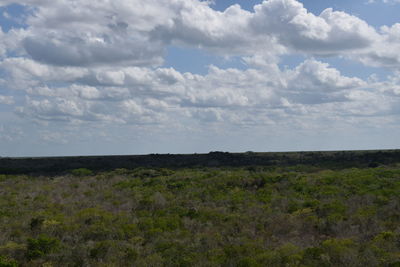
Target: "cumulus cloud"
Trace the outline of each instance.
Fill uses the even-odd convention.
[[[334,55],[340,53],[349,52],[369,47],[379,36],[375,29],[359,18],[343,12],[333,11],[330,7],[317,16],[307,11],[300,2],[293,0],[269,0],[255,6],[253,12],[245,11],[238,5],[233,5],[222,12],[216,11],[204,3],[200,5],[194,1],[188,1],[183,4],[169,23],[159,25],[151,32],[155,39],[169,40],[169,42],[213,50],[223,54],[249,55],[260,53],[275,55],[286,53],[290,50],[318,55]],[[269,52],[264,52],[266,47]]]
[[[170,23],[158,25],[151,33],[154,39],[161,39],[165,40],[169,43],[176,43],[182,45],[194,46],[194,47],[213,50],[224,55],[253,53],[258,48],[268,46],[271,51],[278,51],[279,47],[269,35],[253,35],[249,30],[249,24],[254,14],[244,10],[238,5],[234,5],[221,12],[214,10],[204,2],[200,3],[197,1],[183,1]]]
[[[38,61],[49,64],[61,66],[67,65],[72,66],[119,64],[140,65],[161,65],[164,48],[159,41],[149,39],[148,31],[156,25],[161,23],[165,23],[167,18],[163,13],[168,14],[168,4],[164,8],[155,1],[115,1],[111,4],[108,2],[96,1],[76,2],[68,0],[61,1],[22,1],[18,3],[31,7],[32,15],[28,16],[25,22],[28,26],[21,41],[21,45],[29,56]],[[144,8],[136,8],[140,5]]]
[[[81,121],[98,121],[133,124],[163,123],[173,121],[177,122],[188,117],[205,121],[223,121],[237,124],[266,120],[258,117],[262,114],[267,114],[268,121],[290,114],[301,114],[313,111],[306,106],[356,101],[364,100],[352,97],[349,92],[367,87],[367,83],[361,79],[343,76],[339,71],[322,62],[312,59],[304,62],[293,69],[280,70],[276,68],[272,73],[270,69],[260,68],[250,68],[246,70],[233,69],[221,69],[212,65],[207,75],[195,75],[188,73],[180,73],[173,69],[160,68],[155,70],[144,68],[121,68],[113,71],[97,69],[95,74],[88,74],[91,78],[116,74],[117,79],[102,83],[99,79],[94,86],[92,79],[78,78],[69,87],[57,86],[34,86],[27,89],[28,98],[25,106],[18,109],[18,114],[41,120],[74,122]]]
[[[400,51],[400,23],[397,23],[390,27],[386,26],[382,26],[380,30],[381,35],[373,45],[372,49],[356,54],[354,57],[362,62],[367,65],[378,67],[385,67],[389,69],[400,69],[400,54],[397,52]]]
[[[44,83],[45,82],[71,82],[86,75],[87,75],[88,70],[84,68],[68,67],[55,67],[39,63],[31,59],[22,57],[10,57],[0,62],[0,68],[8,75],[4,76],[7,81],[7,86],[15,89],[24,90],[32,86],[36,86]]]
[[[20,43],[21,39],[23,36],[22,30],[17,30],[13,29],[7,32],[4,32],[0,24],[0,59],[6,58],[7,56],[7,52],[12,51],[16,54],[18,54],[21,50]]]
[[[390,76],[386,80],[382,81],[374,80],[372,81],[373,85],[374,88],[378,88],[378,92],[391,98],[395,99],[399,97],[400,97],[400,71],[396,71]]]
[[[292,90],[299,91],[321,91],[330,92],[339,90],[350,89],[367,85],[365,82],[358,78],[353,77],[353,78],[342,76],[340,72],[336,69],[329,66],[329,64],[318,61],[311,59],[312,60],[307,60],[296,67],[293,71],[289,71],[289,83],[288,87]]]
[[[19,31],[20,45],[28,55],[36,61],[57,66],[97,66],[110,64],[144,66],[158,66],[162,64],[166,46],[170,44],[181,45],[211,50],[221,54],[247,56],[255,54],[268,54],[272,56],[287,52],[287,49],[319,55],[330,55],[369,47],[373,41],[379,37],[378,33],[364,21],[346,13],[326,9],[318,17],[309,12],[297,0],[268,0],[254,7],[254,12],[247,11],[234,4],[222,12],[212,9],[207,1],[189,0],[162,1],[158,0],[144,1],[134,1],[118,0],[111,3],[107,1],[96,1],[72,2],[70,0],[60,1],[25,1],[19,2],[31,7],[32,14],[26,18],[27,29]]]
[[[378,36],[374,29],[364,21],[356,17],[343,12],[334,11],[330,8],[326,9],[318,16],[316,16],[305,9],[302,4],[294,0],[269,0],[255,6],[255,13],[250,23],[252,28],[256,33],[271,34],[277,37],[281,43],[295,50],[321,55],[330,54],[368,47]]]
[[[183,126],[198,123],[233,125],[242,127],[260,125],[271,127],[282,124],[306,128],[325,120],[350,120],[354,118],[384,116],[398,113],[400,84],[395,75],[386,82],[366,81],[356,77],[349,77],[326,63],[320,58],[340,55],[371,65],[399,71],[400,23],[376,30],[358,17],[328,8],[318,15],[308,12],[301,3],[295,0],[268,0],[256,5],[253,11],[246,11],[236,4],[223,11],[215,11],[208,1],[188,0],[154,0],[76,1],[22,0],[17,3],[26,6],[25,28],[0,31],[0,52],[1,88],[0,103],[14,106],[21,118],[50,123],[90,125],[98,123],[121,125]],[[236,56],[246,65],[244,69],[209,66],[207,74],[201,75],[162,67],[166,49],[170,45],[201,49],[219,56]],[[304,62],[286,69],[279,68],[280,55],[301,54],[307,58]],[[46,132],[41,138],[48,141],[64,137]],[[18,97],[4,96],[18,90]],[[15,1],[0,1],[0,6],[9,4]]]
[[[344,96],[347,91],[367,86],[367,82],[355,77],[348,77],[344,76],[336,69],[330,67],[329,64],[324,63],[311,59],[312,60],[307,60],[292,70],[287,70],[287,82],[288,98],[294,101],[310,104],[317,104],[325,102],[345,101],[347,99]]]
[[[347,114],[364,117],[371,117],[375,116],[382,117],[390,115],[398,115],[398,110],[396,106],[398,105],[398,100],[393,99],[387,95],[381,94],[375,91],[359,90],[349,91],[347,97],[352,101],[343,106]]]

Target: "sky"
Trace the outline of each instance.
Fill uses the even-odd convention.
[[[205,153],[212,151],[246,152],[376,149],[400,149],[400,23],[400,0],[213,0],[83,0],[0,0],[0,156],[20,157],[29,156],[114,155],[160,153]]]

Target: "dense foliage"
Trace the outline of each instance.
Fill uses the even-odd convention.
[[[332,170],[309,166],[275,167],[211,168],[161,169],[138,168],[133,170],[119,169],[109,172],[96,173],[83,169],[73,170],[69,175],[53,176],[0,175],[0,266],[135,266],[400,266],[400,164],[375,168]]]
[[[260,166],[275,166],[286,167],[296,165],[301,165],[318,166],[323,168],[332,169],[376,167],[380,165],[388,165],[400,162],[400,150],[367,150],[365,151],[325,151],[303,152],[269,152],[263,153],[257,152],[236,153],[220,152],[216,151],[205,154],[161,154],[139,155],[109,156],[91,156],[57,157],[16,158],[0,157],[0,174],[34,174],[57,175],[64,174],[72,169],[79,173],[87,171],[111,171],[118,168],[126,168],[130,169],[142,167],[151,168],[178,168],[213,167],[243,167],[255,165]]]

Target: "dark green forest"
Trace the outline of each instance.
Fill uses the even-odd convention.
[[[394,157],[371,157],[379,152],[352,154],[348,152],[334,160],[308,156],[304,154],[294,154],[285,159],[282,155],[269,164],[239,164],[235,166],[214,163],[209,166],[209,159],[191,166],[134,166],[130,168],[113,168],[110,164],[107,171],[93,168],[60,168],[58,172],[45,172],[37,165],[37,172],[26,173],[15,171],[22,168],[3,164],[4,174],[0,174],[0,266],[250,266],[400,266],[400,162]],[[225,154],[217,153],[220,158]]]

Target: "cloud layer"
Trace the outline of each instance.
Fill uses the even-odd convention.
[[[0,32],[0,105],[20,118],[43,125],[57,124],[67,128],[73,125],[133,125],[150,129],[174,126],[176,130],[218,126],[219,128],[260,126],[308,129],[321,126],[327,121],[353,125],[384,121],[389,125],[397,122],[400,87],[398,76],[400,69],[400,23],[376,29],[356,16],[328,8],[318,15],[311,14],[297,0],[266,0],[255,6],[253,11],[247,11],[235,4],[222,12],[214,10],[207,1],[191,0],[148,0],[81,1],[67,0],[54,1],[42,0],[18,1],[26,11],[20,18],[26,27]],[[247,67],[225,69],[211,65],[207,74],[201,75],[164,67],[165,56],[171,46],[199,49],[220,57],[240,59]],[[365,80],[347,75],[324,62],[324,58],[339,56],[369,66],[384,68],[394,74],[385,81],[374,79]],[[280,67],[281,57],[295,54],[308,58],[296,66],[285,68]],[[57,134],[51,135],[47,130],[39,134],[44,140],[57,139],[67,142],[64,136]],[[15,1],[0,1],[0,6],[10,5]]]

